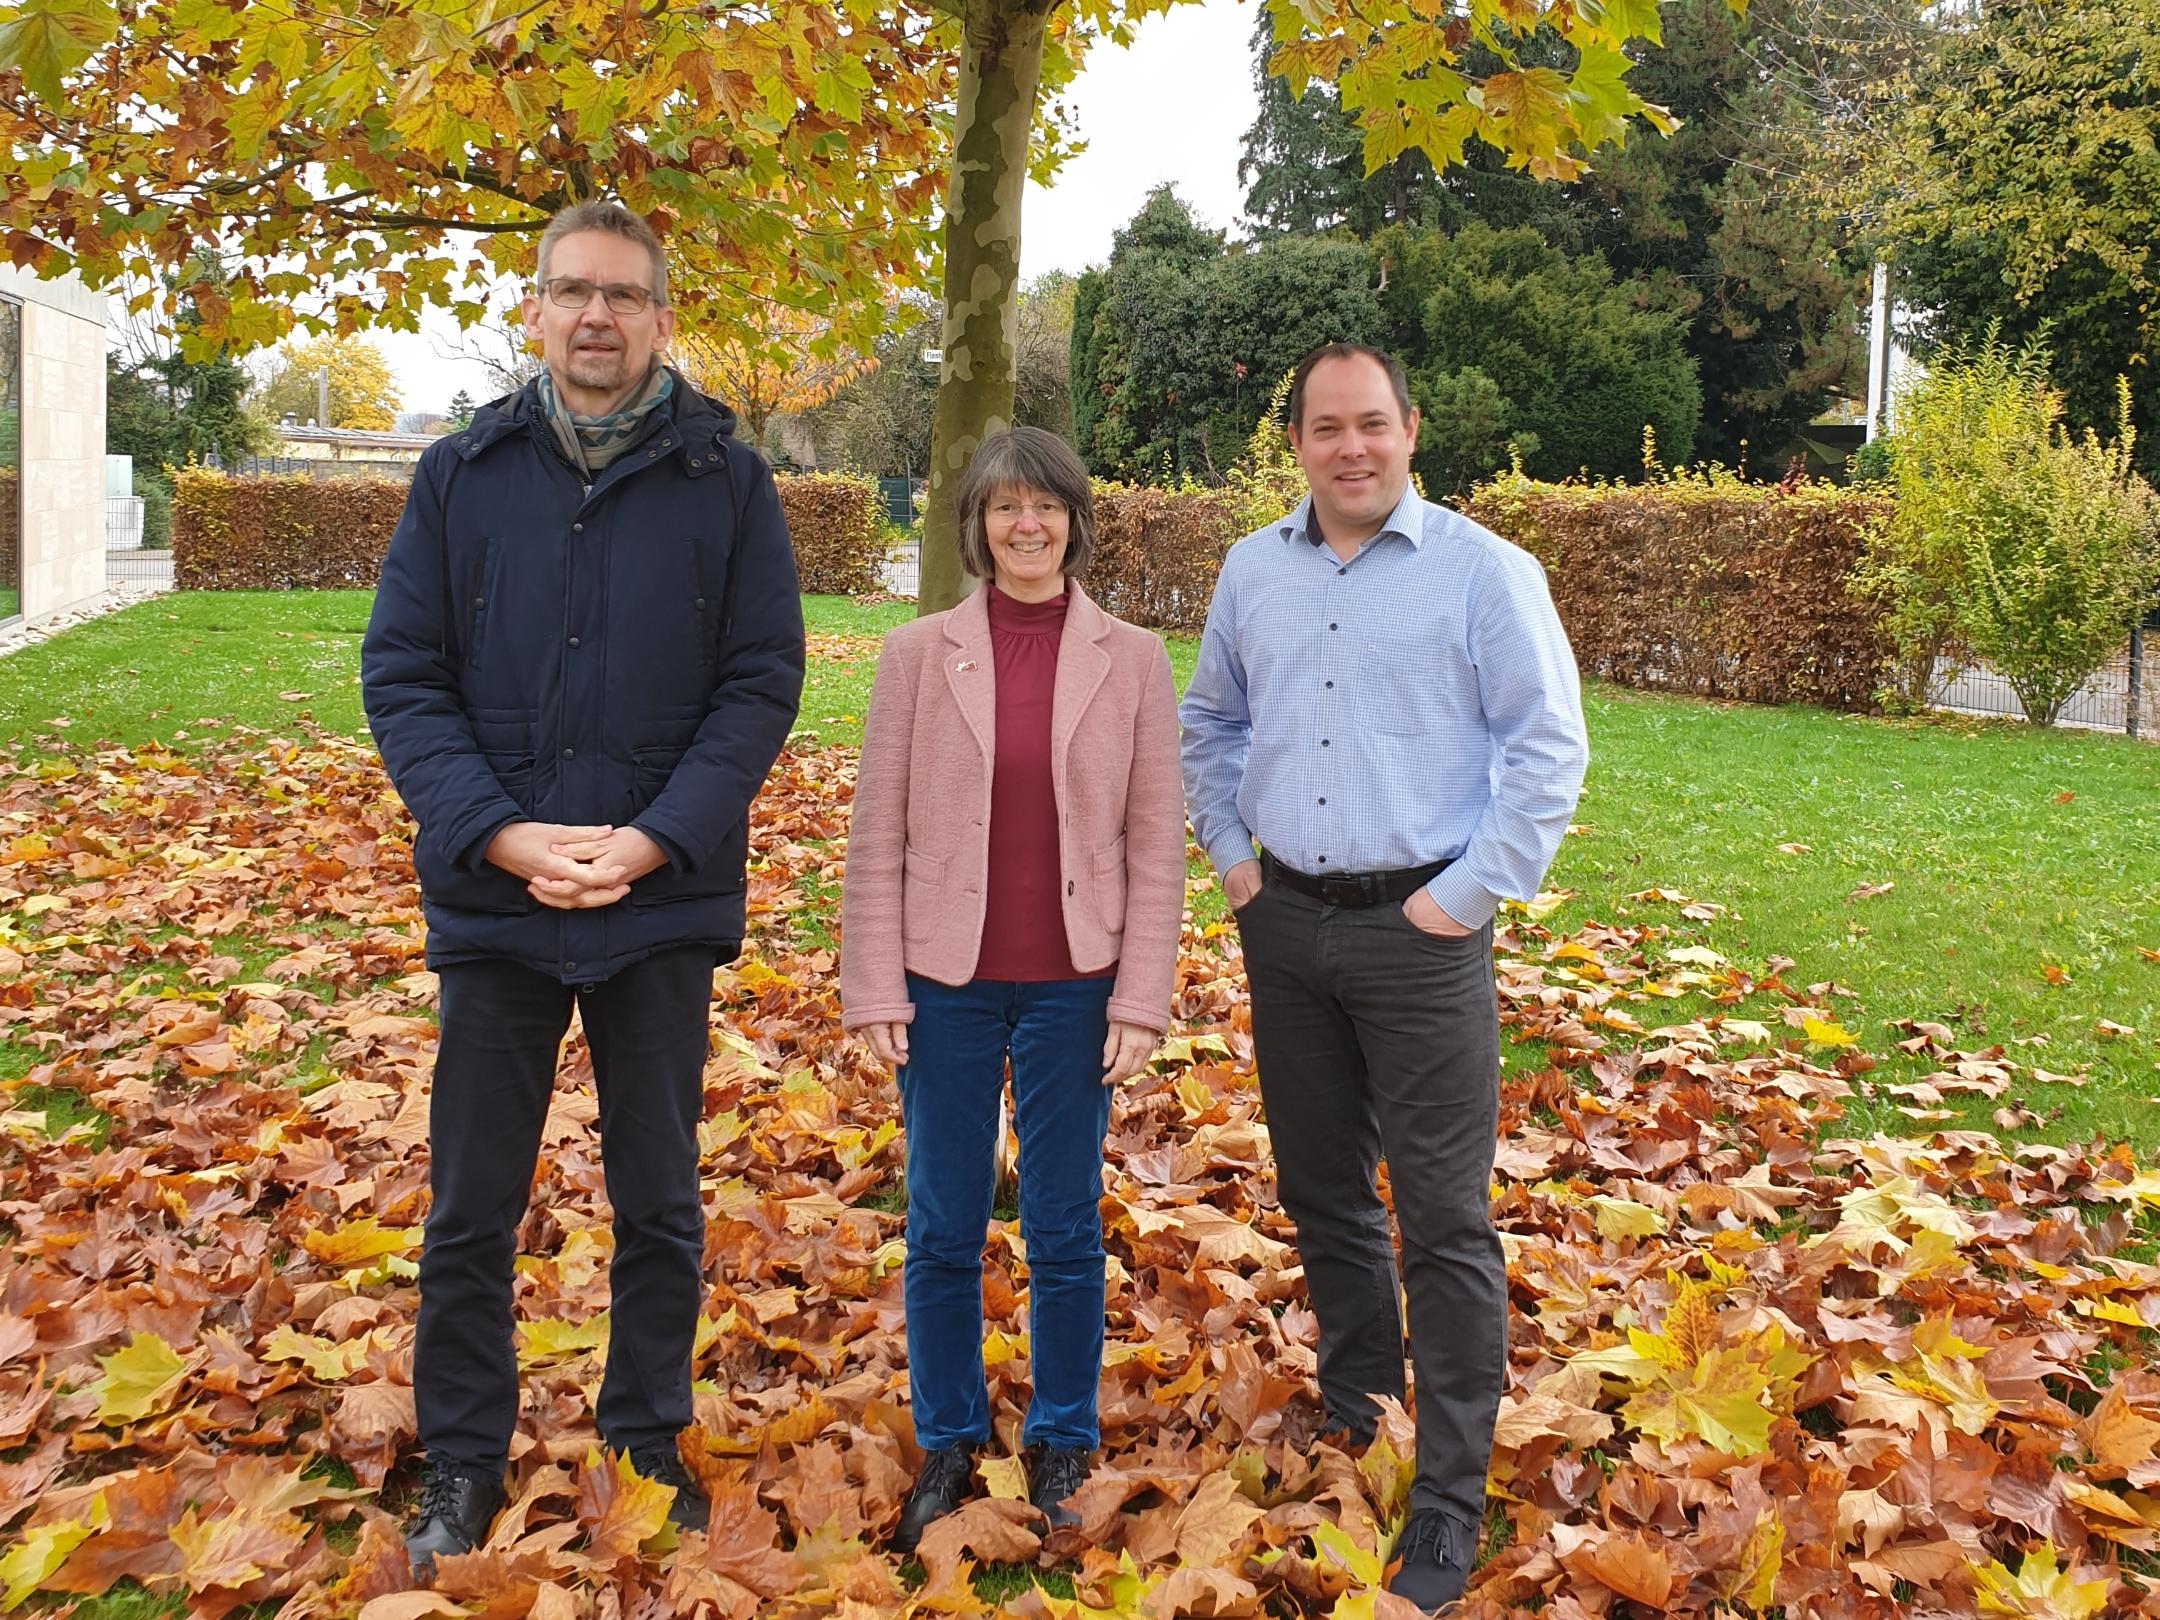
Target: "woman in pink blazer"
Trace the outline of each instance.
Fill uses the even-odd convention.
[[[842,903],[842,1018],[898,1076],[906,1134],[908,1209],[904,1289],[914,1428],[927,1457],[893,1539],[902,1551],[968,1494],[975,1448],[992,1439],[982,1360],[981,1262],[993,1200],[1000,1099],[1009,1059],[1020,1155],[1020,1220],[1027,1253],[1033,1393],[1026,1423],[1032,1500],[1055,1528],[1078,1522],[1065,1501],[1091,1471],[1106,1304],[1100,1201],[1111,1088],[1142,1069],[1168,1025],[1184,898],[1185,830],[1173,677],[1160,639],[1101,611],[1075,581],[1094,545],[1088,474],[1062,440],[1025,427],[991,436],[977,451],[959,490],[962,563],[983,585],[957,607],[890,632],[878,667],[860,759]]]

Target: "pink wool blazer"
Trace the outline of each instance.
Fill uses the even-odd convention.
[[[905,973],[956,985],[997,975],[997,940],[984,940],[996,688],[985,585],[953,609],[895,628],[884,641],[861,749],[845,868],[840,969],[844,1027],[913,1020]],[[1059,814],[1063,920],[1073,963],[1082,973],[1119,965],[1108,1009],[1111,1019],[1162,1031],[1168,1028],[1184,900],[1186,834],[1173,677],[1159,638],[1106,614],[1073,581],[1059,650],[1052,704],[1052,779]]]

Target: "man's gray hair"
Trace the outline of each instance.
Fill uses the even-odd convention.
[[[644,219],[612,201],[593,199],[564,208],[551,219],[540,238],[537,256],[537,280],[544,285],[552,247],[565,236],[585,232],[605,232],[619,235],[645,248],[654,266],[651,289],[658,304],[667,303],[667,274],[665,252],[658,236]]]
[[[1080,574],[1093,554],[1096,533],[1089,474],[1065,441],[1045,429],[1023,426],[992,434],[978,447],[962,479],[957,501],[960,519],[959,554],[963,568],[975,578],[994,579],[995,566],[985,533],[985,514],[993,497],[1025,487],[1060,500],[1069,511],[1068,541],[1061,568],[1066,577]]]

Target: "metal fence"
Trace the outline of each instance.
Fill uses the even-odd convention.
[[[166,589],[172,588],[174,583],[173,555],[170,550],[124,549],[106,550],[106,577],[108,585],[127,583]]]
[[[248,456],[237,458],[228,466],[214,452],[206,458],[206,465],[239,476],[276,475],[303,475],[319,480],[353,477],[371,477],[403,482],[411,482],[417,461],[355,459],[333,460],[319,458],[280,456]]]
[[[2160,740],[2160,672],[2154,668],[2157,636],[2146,628],[2066,702],[2056,719],[2056,726],[2123,733],[2148,740]],[[1936,709],[1974,716],[2026,719],[2026,714],[2008,679],[1984,663],[1962,664],[1942,660],[1936,667]]]
[[[911,598],[918,595],[920,579],[920,542],[916,541],[898,547],[890,554],[881,568],[881,588],[892,595]]]
[[[140,496],[108,496],[106,498],[105,542],[108,552],[129,550],[140,547],[143,539],[144,501]]]

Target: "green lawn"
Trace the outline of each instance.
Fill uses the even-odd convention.
[[[2089,1087],[2040,1086],[2024,1096],[2054,1138],[2098,1133],[2149,1148],[2160,1141],[2160,966],[2138,950],[2160,951],[2160,749],[2111,737],[1952,721],[1894,722],[1803,710],[1720,706],[1596,687],[1588,695],[1594,759],[1577,825],[1548,882],[1575,895],[1550,923],[1655,919],[1755,970],[1773,954],[1796,959],[1790,983],[1833,981],[1856,992],[1842,1019],[1871,1052],[1894,1053],[1885,1019],[1940,1020],[1969,1048],[2046,1038],[2011,1049],[2018,1061],[2064,1074],[2091,1069]],[[362,729],[355,670],[367,593],[190,593],[155,599],[0,660],[0,741],[42,750],[214,737],[232,723],[284,728],[303,715],[343,733]],[[814,641],[801,724],[807,740],[856,743],[875,665],[872,652]],[[813,637],[873,638],[911,614],[906,603],[864,608],[839,598],[806,601]],[[1708,923],[1682,919],[1675,904],[1626,898],[1656,886],[1728,908]],[[1633,1010],[1649,1025],[1712,1009],[1682,1000]],[[1855,1127],[1917,1128],[1882,1101],[1864,1110]],[[1871,1078],[1910,1081],[1922,1071],[1901,1056]],[[1965,1101],[1958,1117],[1985,1127],[1996,1104]],[[1193,643],[1171,641],[1180,682],[1190,673]],[[2124,1037],[2100,1033],[2102,1019],[2136,1031]],[[1204,915],[1220,902],[1210,890],[1196,898]]]

